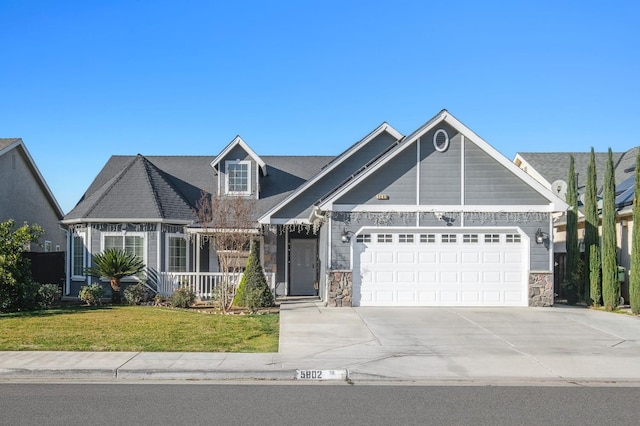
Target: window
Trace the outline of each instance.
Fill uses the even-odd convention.
[[[370,243],[371,241],[371,234],[362,234],[356,236],[356,242],[359,243]]]
[[[436,234],[421,234],[420,237],[420,242],[423,243],[435,243],[436,240],[435,235]]]
[[[226,193],[233,195],[249,195],[251,192],[250,165],[251,165],[249,161],[239,161],[229,161],[225,162],[226,174]]]
[[[52,242],[50,241],[45,240],[44,245],[44,251],[47,252],[51,252],[52,250]]]
[[[484,242],[487,243],[499,243],[500,241],[500,235],[498,234],[485,234],[484,237]]]
[[[380,243],[391,243],[393,242],[393,238],[392,234],[378,234],[377,237],[377,242]]]
[[[521,236],[518,234],[507,234],[506,237],[506,243],[520,243],[521,241]]]
[[[84,278],[85,256],[85,238],[84,234],[73,234],[72,238],[71,257],[72,262],[71,269],[72,269],[71,273],[73,278]]]
[[[444,243],[456,243],[457,239],[456,240],[457,235],[455,234],[442,234],[441,238],[441,242]]]
[[[399,234],[399,243],[413,243],[414,241],[414,235],[412,234]]]
[[[124,234],[120,233],[116,234],[114,233],[103,234],[103,250],[114,249],[112,248],[123,250],[126,252],[134,254],[144,261],[145,261],[144,250],[144,234],[140,233],[135,234],[131,233]]]
[[[463,234],[463,243],[478,243],[478,234]]]
[[[187,256],[187,247],[185,237],[175,234],[167,236],[168,242],[167,246],[168,248],[168,253],[167,268],[168,272],[186,272],[188,263]]]

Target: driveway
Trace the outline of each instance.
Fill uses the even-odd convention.
[[[281,315],[280,362],[297,362],[300,368],[314,368],[318,365],[334,368],[347,368],[351,378],[369,379],[452,380],[485,379],[591,381],[640,381],[640,318],[580,308],[560,306],[548,308],[324,308],[321,303],[299,302],[283,305]]]

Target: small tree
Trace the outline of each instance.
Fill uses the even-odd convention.
[[[640,313],[640,207],[638,204],[638,197],[640,194],[640,149],[636,159],[634,192],[633,211],[633,225],[631,262],[630,281],[630,304],[632,313],[636,315]]]
[[[112,248],[94,256],[93,260],[94,266],[85,269],[85,273],[99,278],[108,277],[112,291],[111,299],[112,303],[120,303],[121,299],[121,289],[120,282],[122,278],[129,276],[134,276],[142,273],[145,268],[143,261],[135,254],[118,249]]]
[[[11,311],[35,308],[37,301],[37,286],[33,284],[29,260],[23,254],[30,243],[36,243],[43,234],[43,230],[37,225],[30,225],[26,224],[16,229],[14,219],[0,223],[0,311]]]
[[[593,297],[591,295],[592,282],[591,277],[590,259],[592,246],[599,247],[598,234],[598,228],[599,222],[597,196],[597,180],[594,150],[592,146],[587,174],[584,209],[585,215],[584,247],[585,261],[585,268],[584,297],[585,301],[588,305],[595,304]],[[597,290],[598,297],[597,302],[599,305],[601,290]],[[600,274],[598,265],[598,283],[600,282],[599,278]]]
[[[204,241],[209,241],[212,249],[216,251],[219,262],[220,270],[224,275],[223,283],[217,292],[219,296],[221,309],[226,312],[232,304],[234,292],[233,288],[236,279],[245,264],[243,260],[249,250],[252,237],[256,232],[255,199],[241,196],[215,196],[202,192],[200,200],[196,204],[195,213],[199,223],[203,229]]]
[[[603,197],[602,230],[602,244],[601,248],[602,270],[602,287],[603,305],[608,310],[613,310],[619,305],[620,290],[617,278],[617,252],[616,231],[615,227],[616,223],[615,200],[615,184],[613,158],[611,148],[609,148],[605,173]]]
[[[566,200],[570,207],[567,212],[566,235],[566,254],[567,252],[566,266],[568,279],[565,286],[565,291],[568,303],[572,305],[576,303],[578,298],[577,290],[579,253],[577,227],[578,217],[578,202],[574,158],[570,156],[568,176],[568,184],[566,196]]]
[[[255,241],[252,246],[251,250],[244,273],[233,303],[238,306],[245,306],[254,311],[258,308],[265,307],[270,307],[274,305],[274,300],[273,295],[267,283],[264,271],[259,260],[259,245]]]

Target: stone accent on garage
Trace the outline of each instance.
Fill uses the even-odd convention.
[[[554,300],[554,292],[553,273],[549,272],[530,272],[529,277],[529,307],[548,307],[553,306]]]
[[[332,307],[352,307],[352,280],[353,274],[351,270],[334,270],[328,272],[327,276],[328,286],[328,293],[327,306]]]

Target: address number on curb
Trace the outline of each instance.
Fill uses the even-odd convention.
[[[296,379],[301,380],[346,380],[346,370],[296,370]]]

